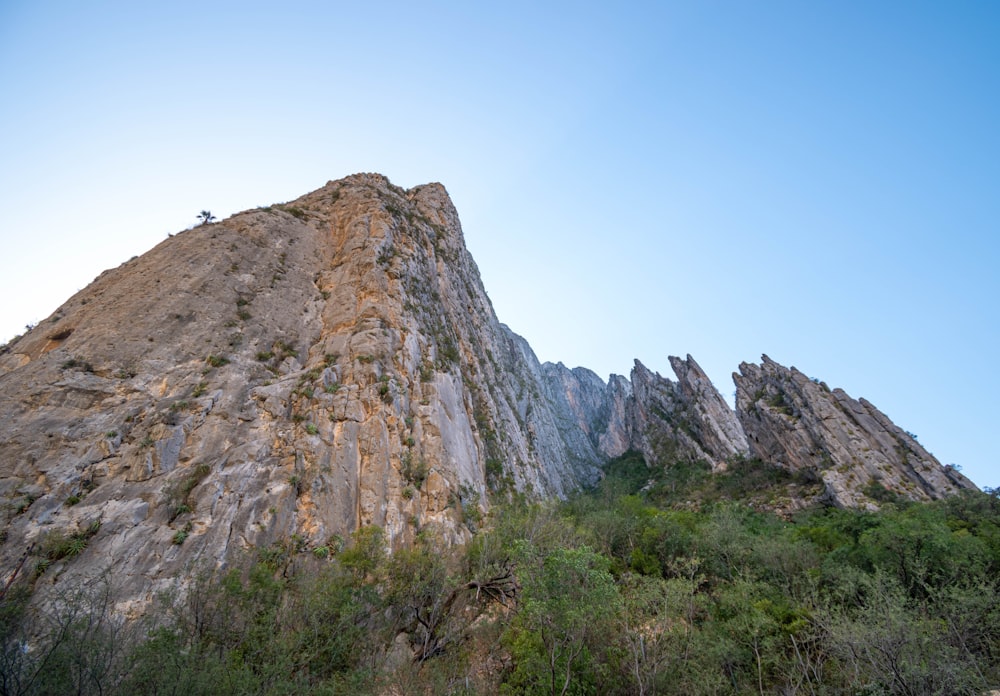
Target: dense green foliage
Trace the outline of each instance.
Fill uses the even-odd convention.
[[[10,591],[0,606],[3,653],[0,662],[0,694],[96,693],[197,694],[388,693],[617,694],[978,694],[1000,686],[1000,497],[972,492],[929,504],[887,502],[879,513],[818,507],[783,517],[761,509],[763,500],[782,497],[785,487],[815,485],[753,461],[735,462],[728,473],[712,475],[697,464],[679,464],[650,479],[642,459],[628,455],[609,467],[606,479],[594,490],[560,504],[514,503],[497,508],[466,548],[441,549],[427,533],[414,548],[387,555],[381,529],[361,528],[345,549],[312,554],[300,544],[265,550],[239,570],[196,580],[182,599],[165,597],[149,623],[125,625],[111,615],[107,600],[113,582],[68,596],[44,616],[28,612],[23,596]]]

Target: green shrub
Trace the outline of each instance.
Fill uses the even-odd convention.
[[[229,359],[223,356],[210,355],[206,358],[206,362],[212,367],[215,368],[221,367],[229,363]]]
[[[768,405],[784,415],[793,416],[794,412],[790,403],[787,401],[783,392],[777,392],[766,401]]]
[[[429,472],[429,467],[425,459],[420,456],[414,456],[412,451],[408,450],[401,456],[401,473],[404,479],[419,491]]]
[[[40,545],[41,554],[48,560],[53,561],[75,557],[83,552],[87,547],[91,538],[99,531],[101,525],[100,520],[95,520],[85,528],[67,535],[62,530],[54,530],[47,533],[43,536]]]
[[[190,494],[197,485],[209,475],[211,468],[207,463],[201,463],[189,470],[186,476],[178,480],[165,490],[166,494],[166,501],[170,514],[169,522],[173,522],[178,515],[189,513],[193,508],[190,498]]]
[[[20,515],[27,511],[30,507],[37,499],[37,497],[29,494],[17,505],[15,506],[14,511],[15,515]]]
[[[277,340],[274,345],[275,349],[284,357],[291,355],[295,355],[296,353],[293,346],[289,342],[282,340]]]
[[[438,348],[438,353],[439,363],[444,367],[458,364],[460,359],[460,352],[455,342],[449,337],[445,337],[440,342]]]
[[[419,373],[420,381],[425,383],[433,381],[434,375],[434,367],[432,363],[428,361],[425,361],[420,364]]]

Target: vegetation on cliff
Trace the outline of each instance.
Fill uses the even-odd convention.
[[[296,693],[767,694],[973,694],[1000,685],[1000,496],[970,491],[934,503],[887,501],[880,512],[819,507],[783,516],[766,510],[792,487],[814,485],[754,461],[734,462],[726,473],[712,475],[700,464],[677,464],[651,479],[642,458],[630,454],[612,463],[598,488],[563,503],[515,501],[494,508],[489,521],[466,547],[442,548],[427,529],[413,548],[387,555],[380,528],[362,527],[342,549],[306,550],[294,539],[261,550],[242,567],[198,579],[183,598],[164,596],[160,610],[126,625],[110,611],[114,572],[98,587],[75,588],[43,614],[31,613],[13,590],[3,598],[0,694],[82,693],[271,694]]]

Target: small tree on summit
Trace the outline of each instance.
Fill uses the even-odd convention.
[[[208,224],[217,218],[210,212],[212,211],[204,210],[197,215],[198,219],[202,221],[202,225]]]

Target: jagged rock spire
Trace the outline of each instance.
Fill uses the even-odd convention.
[[[794,368],[785,368],[764,355],[760,366],[744,362],[733,376],[737,389],[737,413],[747,435],[751,451],[755,456],[794,471],[806,469],[815,470],[825,483],[828,496],[837,505],[874,507],[879,490],[884,489],[914,500],[939,498],[966,488],[975,488],[974,484],[953,468],[943,466],[910,435],[864,399],[855,400],[840,389],[830,389],[825,383],[813,380]]]
[[[676,383],[636,362],[629,379],[613,374],[607,384],[587,369],[539,363],[527,342],[499,323],[465,244],[457,212],[440,183],[403,190],[379,174],[358,174],[328,184],[290,203],[252,210],[175,235],[147,253],[101,275],[23,337],[0,349],[0,496],[4,497],[0,567],[38,567],[38,588],[96,577],[110,565],[115,569],[117,599],[123,608],[140,611],[164,588],[203,565],[224,566],[239,554],[264,550],[288,554],[333,547],[361,525],[380,525],[393,546],[405,545],[427,527],[453,542],[466,539],[489,498],[516,490],[538,496],[561,496],[596,481],[606,460],[635,448],[654,466],[670,466],[680,458],[706,461],[715,471],[749,454],[791,469],[818,469],[835,503],[867,506],[874,482],[912,498],[938,497],[972,484],[946,468],[875,408],[771,362],[740,366],[735,414],[693,359],[670,358]],[[86,551],[45,565],[43,550],[53,534],[86,540]]]

